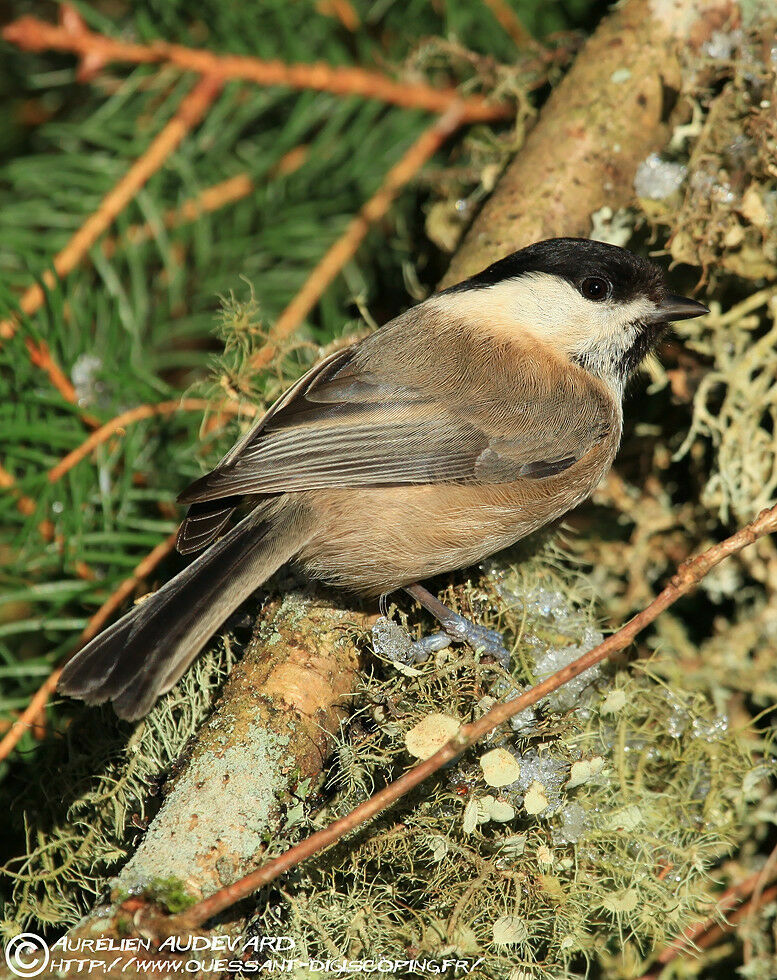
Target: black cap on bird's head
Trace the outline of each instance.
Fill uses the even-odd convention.
[[[597,374],[612,373],[624,381],[654,345],[665,327],[672,321],[699,316],[710,311],[700,302],[669,293],[664,272],[658,265],[623,248],[587,239],[557,238],[535,243],[496,262],[477,274],[445,291],[452,297],[470,290],[497,290],[501,296],[512,288],[516,298],[516,315],[524,314],[528,321],[524,326],[566,347],[566,352],[583,366]]]

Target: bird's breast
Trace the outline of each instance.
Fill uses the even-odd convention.
[[[589,496],[612,464],[618,441],[615,433],[562,473],[541,479],[521,479],[513,482],[485,484],[459,483],[362,488],[341,488],[309,491],[304,494],[317,516],[317,531],[298,558],[309,574],[340,587],[373,596],[448,571],[476,563],[562,516]]]

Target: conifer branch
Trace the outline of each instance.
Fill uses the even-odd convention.
[[[170,535],[141,560],[131,575],[122,582],[92,616],[81,633],[72,655],[94,637],[130,595],[136,590],[138,586],[174,549],[177,536],[177,531]],[[62,669],[61,665],[51,673],[33,696],[28,705],[0,742],[0,761],[8,757],[25,733],[32,725],[54,692]]]
[[[313,855],[339,840],[377,815],[454,759],[481,738],[587,670],[629,646],[636,636],[677,600],[692,590],[719,563],[765,535],[777,531],[777,505],[762,512],[757,518],[730,537],[681,565],[668,584],[651,603],[619,630],[594,648],[515,699],[497,704],[475,722],[461,726],[457,734],[433,755],[410,770],[347,814],[238,881],[221,889],[183,913],[168,920],[163,927],[170,933],[193,930]]]
[[[253,192],[256,185],[248,174],[242,173],[206,188],[193,197],[186,200],[179,206],[166,211],[163,219],[165,228],[174,229],[186,223],[196,221],[201,215],[215,211],[244,198]],[[149,222],[129,226],[122,240],[132,245],[137,245],[150,239],[154,233],[154,226]],[[111,237],[105,239],[102,244],[103,253],[110,259],[120,246],[120,241]]]
[[[47,288],[55,288],[55,276],[64,277],[78,265],[88,251],[155,172],[160,169],[171,154],[175,151],[192,127],[199,122],[221,89],[221,81],[207,76],[199,81],[182,101],[177,112],[154,139],[148,149],[135,161],[127,172],[103,199],[95,212],[88,217],[53,261],[54,273],[49,270],[42,276]],[[19,308],[23,314],[32,315],[42,306],[45,296],[43,288],[37,283],[28,288],[19,300]],[[50,360],[44,358],[40,364],[66,400],[76,403],[75,391],[62,386],[63,372]],[[0,322],[0,339],[8,340],[15,335],[19,325],[18,317],[13,316]]]
[[[97,211],[89,217],[54,260],[54,268],[60,277],[67,275],[83,258],[94,243],[148,179],[177,147],[188,132],[202,117],[220,89],[220,83],[205,77],[185,97],[175,115],[120,181],[103,199]],[[24,339],[31,363],[42,370],[65,400],[77,406],[78,400],[74,387],[54,358],[44,340]],[[33,698],[22,716],[0,744],[0,758],[14,747],[28,722],[40,709],[36,699],[47,700],[57,683],[49,678]],[[0,475],[0,487],[15,494],[19,511],[26,515],[33,514],[37,506],[34,500],[18,491],[13,475],[3,469]],[[31,316],[43,304],[45,297],[42,287],[36,283],[23,294],[18,305],[22,312]],[[105,611],[105,617],[99,621],[98,629],[141,579],[133,577],[122,584],[114,595],[120,595],[115,606],[111,598],[99,612]],[[18,318],[12,317],[0,322],[0,339],[11,339],[18,328]],[[38,528],[44,540],[51,540],[55,533],[50,521],[44,521]],[[225,199],[224,187],[204,199],[207,205]],[[80,578],[93,578],[93,573],[86,563],[80,562],[78,572]],[[81,419],[91,428],[100,425],[91,414],[82,412]],[[54,275],[50,271],[44,274],[44,281],[50,289],[55,285]],[[229,185],[230,194],[246,189],[243,181]],[[159,549],[154,549],[146,559],[151,561]],[[122,591],[130,581],[134,582],[127,592]],[[183,214],[194,213],[190,206]]]
[[[341,236],[328,250],[312,271],[301,288],[276,321],[271,331],[268,341],[252,358],[252,366],[256,369],[267,366],[277,353],[279,343],[296,330],[314,307],[326,289],[356,252],[371,227],[385,215],[399,192],[418,172],[465,120],[463,103],[456,102],[434,124],[427,128],[388,173],[380,187],[350,222]]]
[[[208,400],[199,398],[184,398],[171,400],[151,405],[142,405],[120,414],[107,422],[94,432],[79,446],[66,455],[62,460],[48,471],[48,481],[54,483],[90,454],[93,450],[129,425],[154,417],[172,415],[179,411],[206,411],[213,406]],[[226,400],[218,406],[218,411],[230,414],[241,412],[247,414],[255,414],[256,409],[251,406],[245,406]]]
[[[266,86],[276,85],[330,92],[337,95],[354,95],[380,100],[407,108],[421,109],[439,113],[444,112],[455,102],[462,102],[465,122],[484,122],[509,117],[513,111],[509,105],[490,102],[479,96],[464,98],[454,88],[436,88],[427,84],[399,82],[381,73],[356,67],[334,67],[324,63],[304,64],[287,64],[281,61],[234,55],[220,55],[204,49],[195,49],[161,40],[148,44],[126,43],[89,30],[74,10],[66,10],[58,27],[30,16],[20,18],[5,27],[2,34],[5,40],[29,51],[57,50],[75,53],[82,59],[81,78],[88,78],[107,64],[118,61],[140,64],[172,64],[182,69],[225,81],[238,79]]]

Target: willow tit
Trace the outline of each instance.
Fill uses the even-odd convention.
[[[668,294],[664,275],[656,265],[621,248],[586,240],[562,238],[539,242],[506,257],[471,278],[425,300],[358,343],[329,355],[291,387],[210,473],[192,483],[178,498],[189,507],[178,536],[178,551],[202,553],[170,581],[84,647],[63,669],[58,690],[93,704],[110,700],[121,717],[135,720],[148,712],[157,697],[171,688],[227,616],[283,564],[293,559],[309,576],[362,595],[375,596],[405,587],[461,639],[470,637],[465,623],[416,583],[484,559],[566,513],[590,495],[614,461],[622,430],[622,397],[625,384],[669,322],[708,313],[700,302]],[[227,531],[237,507],[248,512]]]

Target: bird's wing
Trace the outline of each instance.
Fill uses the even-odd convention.
[[[567,390],[537,383],[536,363],[512,365],[508,390],[495,392],[465,380],[467,375],[424,386],[381,366],[381,357],[357,357],[355,347],[339,351],[313,369],[288,392],[224,459],[215,470],[191,484],[179,497],[180,502],[196,505],[211,522],[223,513],[214,503],[225,498],[332,487],[361,487],[448,482],[508,482],[520,478],[541,479],[565,470],[583,456],[610,432],[614,423],[612,404],[600,384],[581,370]]]

